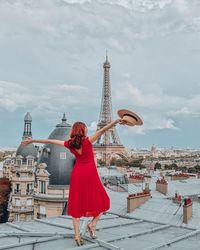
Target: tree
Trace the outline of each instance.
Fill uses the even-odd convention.
[[[155,170],[160,169],[161,169],[161,164],[158,162],[156,162],[155,165]]]

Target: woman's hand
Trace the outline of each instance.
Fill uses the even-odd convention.
[[[20,143],[24,146],[25,146],[31,143],[33,142],[31,141],[33,141],[31,137],[25,137],[27,138]]]
[[[127,122],[125,120],[121,119],[118,119],[117,118],[116,123],[119,123],[121,125],[125,125]]]
[[[24,140],[20,143],[25,146],[31,143],[37,143],[48,144],[52,144],[60,146],[64,146],[64,141],[60,140],[48,139],[33,139],[30,137],[26,137],[25,140]]]

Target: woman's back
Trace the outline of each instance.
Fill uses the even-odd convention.
[[[95,164],[94,157],[93,148],[91,142],[90,142],[88,137],[84,137],[82,140],[82,145],[80,150],[71,149],[69,146],[69,141],[65,141],[64,145],[75,155],[76,159],[76,165],[79,164]]]

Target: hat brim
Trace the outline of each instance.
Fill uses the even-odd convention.
[[[135,126],[135,125],[139,126],[143,125],[143,122],[141,118],[135,113],[129,110],[125,109],[120,109],[122,110],[118,110],[117,112],[119,116],[122,120],[125,120],[127,125],[131,126]],[[126,117],[128,118],[126,121]]]

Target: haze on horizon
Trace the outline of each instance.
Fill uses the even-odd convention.
[[[0,147],[15,147],[20,143],[23,131],[23,121],[25,113],[29,110],[33,119],[32,127],[33,137],[38,138],[46,138],[60,121],[64,111],[70,124],[78,120],[86,122],[92,133],[99,118],[103,77],[103,66],[106,50],[111,64],[111,80],[113,113],[115,118],[118,109],[127,108],[137,112],[144,119],[144,126],[136,128],[119,127],[118,132],[122,143],[128,147],[150,147],[153,143],[159,147],[200,148],[199,132],[200,122],[200,76],[199,72],[200,58],[200,1],[196,0],[97,0],[13,0],[5,1],[1,0],[0,5],[0,112],[1,117],[0,130]]]

